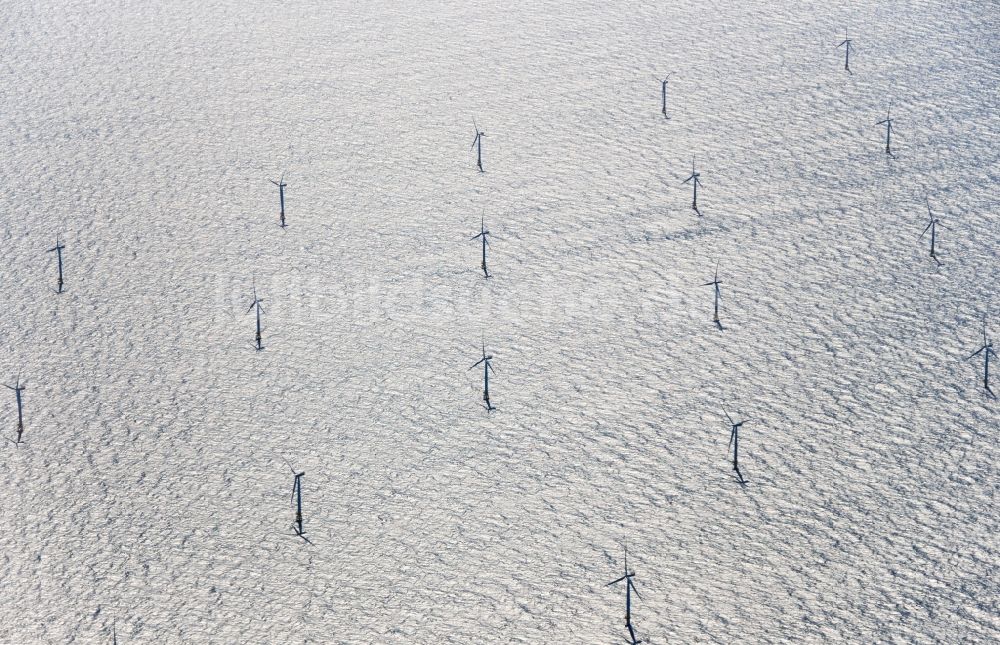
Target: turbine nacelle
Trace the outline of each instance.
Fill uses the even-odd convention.
[[[486,244],[489,245],[489,241],[486,238],[491,235],[491,232],[485,228],[484,217],[481,221],[481,232],[469,239],[473,240],[483,238]]]
[[[719,286],[722,282],[718,278],[718,262],[715,270],[714,277],[713,281],[704,284],[701,286],[712,286],[714,285],[717,292],[719,291]]]
[[[259,308],[262,313],[264,309],[260,306],[264,299],[258,299],[255,294],[254,297],[245,314],[249,314],[255,307]]]
[[[265,300],[258,297],[256,293],[255,280],[254,278],[252,289],[252,293],[253,299],[246,312],[248,315],[256,306],[261,312],[264,309],[259,305]]]
[[[474,125],[475,137],[471,147],[475,147],[482,137],[486,136],[485,132],[479,129],[475,119],[473,119]]]
[[[700,179],[700,173],[696,171],[695,165],[695,161],[696,160],[692,159],[692,172],[690,176],[681,183],[686,184],[690,182],[694,182],[695,188],[701,184]]]

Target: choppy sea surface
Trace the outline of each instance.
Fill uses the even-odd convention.
[[[23,384],[24,444],[0,446],[0,643],[111,643],[208,643],[620,643],[625,634],[623,589],[604,585],[621,574],[624,542],[640,595],[631,608],[637,634],[651,642],[990,642],[1000,637],[999,403],[982,388],[982,324],[999,337],[1000,15],[991,2],[400,2],[115,1],[9,2],[1,8],[0,382]],[[303,472],[304,542],[293,534],[290,465]],[[727,413],[740,420],[741,487],[732,477]],[[18,413],[12,392],[0,392],[0,433],[14,439]],[[481,405],[481,344],[494,356],[490,414]],[[492,232],[489,281],[480,273],[480,218]],[[263,301],[263,352],[254,351],[253,287]],[[943,225],[936,237],[939,266],[928,254],[928,204]],[[692,159],[701,175],[700,217],[689,208]],[[285,174],[288,229],[279,228],[276,180]],[[711,281],[718,265],[722,329],[712,324]],[[64,245],[65,293],[56,292],[56,236]],[[885,155],[882,120],[892,105],[894,159]],[[475,166],[473,119],[483,131],[483,174]],[[855,45],[849,75],[842,67],[845,29]],[[660,78],[670,72],[667,120],[661,114]]]

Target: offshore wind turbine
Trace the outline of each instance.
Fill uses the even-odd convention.
[[[606,586],[614,585],[625,580],[626,586],[626,608],[625,621],[633,643],[641,642],[636,639],[631,617],[631,593],[635,592],[637,596],[641,599],[641,597],[634,585],[633,580],[635,573],[634,571],[630,572],[627,563],[627,543],[625,546],[625,560],[624,575],[606,584]]]
[[[258,298],[256,293],[255,282],[254,280],[253,291],[253,301],[250,305],[246,313],[249,314],[251,310],[256,309],[256,334],[255,338],[256,342],[256,350],[260,352],[263,348],[262,343],[262,333],[261,314],[263,311],[261,305],[263,299]]]
[[[488,412],[492,411],[496,408],[492,406],[489,393],[489,378],[490,372],[495,372],[491,364],[492,355],[487,355],[485,351],[485,344],[483,341],[482,350],[482,358],[469,368],[471,370],[481,364],[484,366],[484,387],[483,398],[484,404]]]
[[[893,129],[893,123],[894,119],[891,118],[891,102],[887,112],[887,117],[881,121],[877,121],[876,125],[886,124],[886,134],[885,153],[894,158],[894,156],[891,151],[890,142],[891,144],[891,136]]]
[[[930,230],[930,255],[939,266],[942,264],[936,255],[935,245],[936,241],[936,227],[939,226],[945,228],[939,219],[935,218],[931,210],[928,198],[927,203],[927,207],[929,219],[929,223],[922,233],[919,239],[922,239],[925,234]]]
[[[685,184],[692,181],[693,191],[692,209],[700,216],[702,216],[698,208],[697,203],[698,186],[701,184],[700,179],[700,174],[695,169],[695,162],[693,157],[692,160],[692,174],[681,183]]]
[[[23,418],[23,404],[22,393],[26,388],[20,384],[20,375],[17,376],[15,386],[6,385],[4,386],[15,392],[16,401],[18,413],[17,438],[12,442],[16,445],[22,443],[22,437],[24,429]]]
[[[62,252],[65,247],[60,241],[57,235],[57,244],[52,248],[47,250],[47,252],[56,252],[57,256],[58,272],[58,288],[57,293],[62,293],[64,284],[63,275],[63,265]]]
[[[295,534],[303,539],[306,543],[313,544],[305,535],[302,512],[302,482],[305,472],[296,472],[288,460],[282,457],[294,477],[291,497],[291,501],[296,510],[293,528]]]
[[[296,507],[295,524],[294,529],[297,535],[305,539],[302,512],[302,482],[305,472],[296,473],[293,468],[294,481],[293,484],[292,499],[295,503]]]
[[[982,353],[984,356],[984,375],[983,384],[985,389],[991,396],[995,396],[989,385],[989,374],[990,356],[997,357],[992,341],[987,338],[986,331],[986,325],[984,320],[983,329],[983,344],[977,351],[969,356],[968,359],[972,359]]]
[[[746,422],[742,421],[737,424],[728,413],[724,411],[731,426],[731,433],[728,450],[732,450],[732,458],[733,468],[736,473],[738,480],[741,485],[745,485],[745,481],[742,475],[738,465],[739,428]]]
[[[669,78],[675,73],[671,71],[666,77],[662,79],[658,79],[661,83],[662,113],[665,119],[669,119],[670,118],[667,113],[667,87]]]
[[[286,227],[285,212],[285,205],[284,190],[287,185],[284,181],[284,174],[283,172],[279,180],[280,181],[268,180],[272,183],[279,187],[280,214],[279,216],[280,220],[280,225],[283,229]]]
[[[482,162],[482,148],[481,144],[482,138],[486,136],[486,133],[480,130],[477,124],[474,118],[475,137],[471,147],[477,149],[477,165],[480,172],[484,172]]]
[[[845,39],[836,47],[845,47],[845,65],[844,69],[853,75],[853,71],[852,73],[849,66],[849,57],[853,47],[851,39],[847,37],[847,34],[845,30]]]
[[[718,278],[718,261],[717,264],[713,281],[703,284],[702,286],[714,286],[714,312],[713,321],[721,330],[721,324],[719,316],[719,304],[721,297],[721,292],[720,288],[721,282]]]
[[[481,221],[481,232],[470,239],[475,240],[481,238],[482,242],[482,257],[481,268],[486,279],[491,277],[487,268],[487,247],[490,246],[487,237],[491,235],[489,231],[485,229],[484,218]]]

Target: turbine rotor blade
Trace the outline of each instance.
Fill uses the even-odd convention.
[[[293,475],[297,474],[289,461],[282,455],[283,460],[289,468]]]

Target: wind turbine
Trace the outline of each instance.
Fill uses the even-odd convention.
[[[894,156],[891,151],[890,145],[891,139],[891,134],[893,130],[893,123],[894,119],[891,118],[891,102],[887,112],[887,117],[880,121],[876,122],[876,125],[886,124],[886,138],[885,153],[892,157]]]
[[[261,314],[263,311],[261,304],[264,300],[257,297],[254,279],[253,290],[253,301],[250,305],[246,313],[249,314],[251,310],[256,309],[256,350],[259,351],[263,350],[261,332],[262,328],[261,323]]]
[[[698,208],[697,203],[698,186],[700,185],[700,174],[695,169],[694,157],[692,160],[692,174],[681,183],[685,184],[692,181],[693,189],[693,196],[692,209],[700,216],[702,216]]]
[[[482,260],[481,267],[484,273],[484,276],[487,280],[490,276],[487,267],[487,247],[490,245],[487,238],[491,233],[485,229],[484,218],[481,221],[481,232],[471,238],[473,240],[481,238],[482,242]]]
[[[717,326],[721,328],[721,324],[719,316],[719,304],[721,297],[721,292],[720,288],[721,282],[718,278],[718,261],[717,264],[713,281],[703,284],[702,286],[714,286],[714,315],[713,320]]]
[[[991,396],[995,396],[989,385],[989,367],[991,353],[995,358],[997,355],[993,347],[992,341],[988,340],[986,333],[986,325],[984,320],[983,329],[983,344],[977,351],[967,358],[972,359],[981,353],[984,354],[984,379],[983,381],[984,387]]]
[[[286,227],[285,214],[285,209],[284,190],[287,185],[283,180],[284,174],[283,172],[278,182],[272,180],[268,180],[279,188],[280,212],[280,225],[283,229]]]
[[[732,450],[733,457],[732,458],[733,468],[738,478],[740,484],[744,486],[745,482],[738,465],[738,455],[739,433],[739,429],[746,421],[742,421],[737,424],[728,413],[724,411],[731,425],[731,433],[728,450]]]
[[[17,439],[13,442],[16,445],[22,443],[22,437],[24,429],[23,418],[23,406],[22,393],[26,388],[20,384],[20,375],[18,375],[15,386],[6,385],[4,386],[15,392],[16,401],[18,413]]]
[[[484,366],[484,389],[483,398],[485,406],[488,412],[495,409],[491,404],[489,392],[489,375],[491,371],[495,372],[491,364],[493,357],[492,355],[487,355],[485,351],[485,344],[483,341],[482,350],[482,358],[469,368],[471,370],[481,364]]]
[[[849,60],[850,54],[852,50],[852,40],[847,37],[847,34],[845,30],[845,39],[836,47],[845,47],[845,67],[844,69],[853,75],[849,67]]]
[[[295,530],[298,536],[305,538],[304,533],[302,510],[302,486],[301,482],[306,472],[296,473],[293,470],[294,480],[293,485],[292,498],[296,505]]]
[[[64,284],[63,275],[63,267],[62,252],[65,247],[60,241],[57,235],[57,244],[52,248],[47,250],[47,252],[57,252],[58,270],[58,288],[57,293],[62,293]]]
[[[641,597],[634,585],[633,580],[635,572],[630,572],[627,565],[627,543],[625,546],[625,562],[624,575],[606,584],[606,586],[611,586],[623,581],[626,581],[626,610],[625,621],[633,643],[642,642],[636,640],[631,618],[631,593],[635,592],[637,596],[641,599]]]
[[[477,165],[480,172],[484,172],[482,162],[481,140],[487,134],[479,129],[474,118],[475,137],[471,147],[477,149]]]
[[[930,230],[930,255],[936,262],[939,266],[942,264],[936,255],[935,247],[936,239],[936,227],[939,226],[945,228],[938,219],[934,217],[929,204],[929,198],[927,201],[927,207],[929,218],[929,223],[922,233],[919,239],[922,239],[925,234]]]
[[[669,78],[675,73],[671,71],[665,78],[661,79],[657,79],[661,81],[662,113],[665,119],[669,119],[670,118],[667,113],[667,87]]]
[[[282,457],[294,477],[291,500],[295,506],[296,510],[295,520],[293,524],[293,529],[296,535],[300,537],[307,543],[312,544],[312,542],[305,536],[302,513],[302,482],[305,472],[296,472],[288,460]]]

